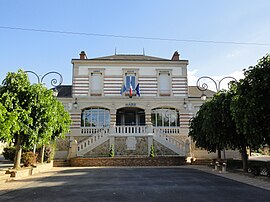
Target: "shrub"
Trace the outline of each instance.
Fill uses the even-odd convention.
[[[114,157],[115,156],[114,151],[114,145],[112,144],[110,148],[109,155],[109,157]]]
[[[48,163],[52,162],[50,161],[53,160],[55,152],[55,149],[53,145],[48,145],[50,146],[46,146],[44,153],[44,161]]]
[[[4,149],[3,153],[2,153],[5,159],[9,160],[14,161],[16,151],[15,147],[8,147],[4,148]]]
[[[30,166],[34,166],[32,165],[36,164],[37,160],[37,154],[36,154],[32,152],[26,152],[22,154],[22,159],[21,157],[22,163],[25,164],[23,165],[27,167]]]
[[[150,157],[154,157],[155,156],[154,151],[154,145],[152,143],[150,153]]]

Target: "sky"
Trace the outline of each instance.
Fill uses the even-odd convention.
[[[89,58],[101,57],[114,54],[116,49],[116,54],[143,54],[143,48],[146,55],[170,59],[175,51],[180,52],[180,58],[189,60],[188,73],[189,85],[195,85],[200,76],[210,76],[217,82],[226,76],[232,76],[238,79],[244,76],[242,70],[256,64],[258,60],[270,52],[270,0],[222,0],[218,1],[212,0],[191,0],[187,1],[177,0],[168,0],[164,1],[158,0],[116,0],[112,1],[106,0],[56,0],[39,1],[33,0],[0,0],[0,11],[0,81],[4,79],[8,71],[16,71],[20,68],[33,71],[41,76],[51,71],[58,71],[64,78],[63,84],[71,84],[72,78],[72,68],[71,59],[79,58],[80,51],[84,50]],[[27,31],[28,29],[35,30],[46,30],[59,32]],[[60,32],[87,33],[85,34],[69,34]]]

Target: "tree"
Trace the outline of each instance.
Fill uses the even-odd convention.
[[[2,84],[0,88],[0,101],[4,107],[5,107],[6,111],[5,115],[7,120],[11,120],[12,124],[11,124],[9,132],[1,135],[1,139],[7,142],[11,142],[14,140],[15,145],[16,149],[16,153],[14,163],[14,168],[20,168],[20,163],[22,148],[23,145],[27,136],[30,132],[30,127],[32,124],[32,118],[29,116],[31,111],[29,104],[29,100],[30,96],[29,93],[30,83],[28,79],[27,74],[21,70],[16,73],[8,73]],[[9,127],[8,121],[6,123],[6,127]],[[10,117],[11,119],[7,118]]]
[[[224,92],[219,92],[210,100],[206,102],[201,106],[199,110],[195,116],[191,121],[189,136],[191,136],[195,142],[196,146],[203,148],[210,152],[214,152],[218,151],[218,158],[221,158],[221,150],[226,149],[232,146],[233,139],[236,135],[236,131],[235,124],[232,120],[230,109],[231,97],[232,95],[228,92],[222,91]]]
[[[69,131],[70,119],[69,113],[65,111],[64,107],[53,95],[52,90],[49,90],[41,84],[37,84],[31,85],[28,78],[27,74],[21,70],[16,73],[8,73],[0,89],[0,103],[2,103],[3,107],[2,113],[5,120],[9,120],[9,122],[5,121],[4,127],[10,130],[6,133],[1,133],[0,139],[2,140],[15,143],[16,151],[14,166],[16,169],[20,167],[20,163],[22,148],[23,147],[27,149],[31,148],[35,144],[40,144],[44,146],[53,140],[58,137],[62,137]],[[0,131],[3,124],[1,124],[1,111],[0,114]],[[42,156],[44,156],[44,150],[43,148]]]
[[[256,66],[251,66],[248,70],[244,70],[245,78],[236,83],[232,86],[231,90],[235,95],[232,100],[231,109],[234,121],[235,121],[238,134],[241,134],[237,147],[242,150],[242,158],[246,161],[243,167],[246,172],[247,170],[247,156],[246,147],[250,147],[256,149],[262,145],[266,143],[270,144],[270,106],[269,102],[270,98],[270,55],[267,55],[260,60]]]
[[[8,141],[6,140],[11,139],[10,135],[11,131],[12,123],[16,121],[16,117],[12,116],[8,113],[6,109],[2,104],[0,101],[0,140],[4,141]]]
[[[41,84],[35,84],[31,86],[31,95],[32,95],[30,104],[31,108],[31,112],[30,116],[32,117],[33,121],[31,138],[27,139],[32,141],[28,144],[37,144],[42,145],[41,159],[41,163],[43,163],[45,146],[58,137],[63,138],[65,134],[69,131],[69,127],[71,122],[70,117],[67,111],[65,111],[64,107],[53,95],[53,91],[48,89]]]

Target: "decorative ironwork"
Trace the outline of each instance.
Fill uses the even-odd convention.
[[[30,73],[34,74],[37,78],[38,83],[43,83],[44,78],[49,75],[51,74],[55,74],[59,76],[59,80],[55,78],[52,78],[50,82],[50,83],[53,87],[57,87],[61,85],[63,81],[63,78],[61,74],[55,71],[49,72],[43,75],[44,76],[39,76],[39,75],[32,71],[25,71],[26,73]]]
[[[208,84],[206,83],[202,83],[200,86],[200,80],[207,79],[212,80],[215,85],[217,93],[219,90],[220,92],[220,88],[221,82],[225,79],[229,79],[233,80],[237,82],[237,81],[234,77],[230,76],[227,76],[221,79],[218,83],[212,78],[208,76],[203,76],[198,79],[196,84],[198,89],[203,92],[207,90],[208,90]]]
[[[209,88],[207,83],[203,82],[200,86],[200,81],[204,80],[202,79],[207,79],[211,81],[215,84],[215,87],[217,92],[220,91],[221,82],[226,79],[229,79],[237,82],[237,81],[234,77],[230,76],[223,77],[219,82],[217,82],[212,78],[208,76],[204,76],[200,77],[197,81],[196,85],[198,89],[202,92],[202,97],[201,95],[202,100],[205,100],[206,98],[206,94],[204,92]],[[228,87],[229,85],[231,83],[228,83]]]

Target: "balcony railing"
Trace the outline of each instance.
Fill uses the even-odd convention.
[[[147,132],[146,128],[147,130],[147,126],[115,126],[115,133],[118,134],[144,134]]]
[[[156,133],[161,134],[180,134],[180,128],[178,127],[153,127],[153,133],[158,134]]]
[[[178,127],[166,127],[138,126],[113,126],[109,128],[105,128],[85,127],[81,127],[80,132],[81,130],[81,135],[87,136],[89,135],[101,133],[110,134],[119,134],[117,135],[124,134],[122,135],[129,134],[147,134],[151,133],[158,134],[180,134],[180,128]]]

